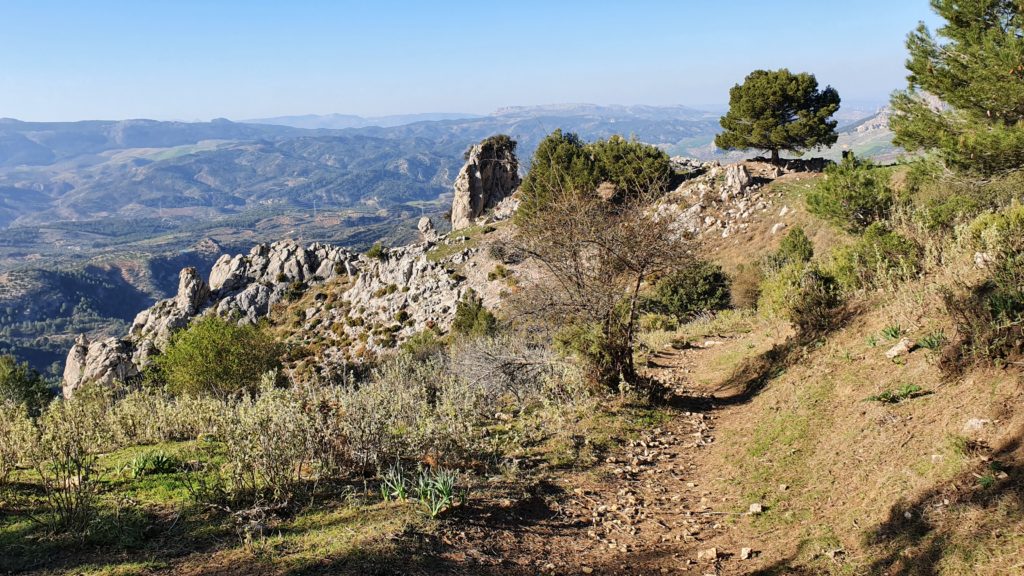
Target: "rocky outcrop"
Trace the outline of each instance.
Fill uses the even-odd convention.
[[[216,301],[216,313],[254,323],[268,314],[271,305],[281,300],[293,286],[318,284],[342,276],[350,276],[356,273],[358,256],[343,248],[322,244],[313,244],[305,248],[291,241],[282,241],[271,244],[262,244],[255,247],[246,255],[222,256],[214,265],[210,275],[210,286]]]
[[[684,179],[679,186],[663,198],[656,209],[656,217],[669,219],[674,233],[692,237],[715,234],[725,237],[745,231],[755,219],[766,216],[771,205],[771,199],[764,193],[763,184],[769,182],[781,174],[779,168],[767,163],[750,161],[722,166],[715,162],[709,163],[673,157],[674,171]]]
[[[112,338],[91,342],[82,334],[73,346],[68,355],[63,376],[62,390],[65,397],[69,397],[85,383],[95,382],[105,385],[110,385],[117,381],[124,382],[139,375],[140,371],[132,360],[132,348],[129,342],[116,338]]]
[[[208,303],[210,296],[210,288],[195,268],[185,268],[180,272],[178,292],[174,297],[158,302],[150,308],[139,313],[135,318],[129,332],[129,337],[136,341],[149,340],[159,349],[165,346],[174,332],[182,328]],[[147,354],[142,360],[149,358]]]
[[[725,167],[725,180],[722,192],[722,201],[725,202],[742,194],[752,183],[752,178],[750,173],[744,164],[732,164]]]
[[[208,284],[195,268],[185,268],[180,273],[176,296],[158,302],[137,315],[125,339],[112,338],[91,343],[82,335],[69,352],[63,382],[66,394],[88,382],[112,383],[138,375],[156,354],[166,346],[175,332],[187,326],[192,319],[204,313],[215,313],[244,322],[254,323],[269,314],[270,306],[286,297],[290,290],[324,282],[340,275],[350,276],[356,273],[358,256],[343,248],[321,244],[302,247],[292,240],[258,245],[245,255],[223,256],[214,264]]]
[[[454,188],[454,197],[451,212],[452,231],[470,226],[478,218],[495,207],[503,200],[514,192],[521,182],[518,173],[518,162],[515,152],[516,143],[506,136],[498,135],[487,139],[471,148],[466,156],[466,162],[455,181]]]

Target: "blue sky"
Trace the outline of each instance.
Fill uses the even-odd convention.
[[[238,119],[283,115],[332,112],[372,115],[438,111],[486,113],[503,106],[570,102],[708,106],[726,104],[729,88],[753,69],[782,67],[815,73],[820,83],[835,86],[847,103],[879,102],[904,84],[905,36],[921,20],[935,24],[926,0],[597,1],[448,2],[369,0],[364,1],[162,0],[106,1],[4,0],[0,5],[0,116],[37,120],[147,118],[193,120],[223,117]]]

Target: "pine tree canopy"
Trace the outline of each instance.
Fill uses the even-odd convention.
[[[830,118],[840,107],[840,96],[831,86],[819,91],[815,76],[808,73],[794,74],[785,69],[775,71],[757,70],[749,74],[742,84],[735,85],[730,91],[730,105],[728,113],[720,119],[720,123],[724,131],[715,137],[715,145],[722,149],[758,149],[771,152],[773,161],[777,161],[779,151],[784,150],[799,154],[808,149],[834,144],[838,136],[836,132],[837,121]]]
[[[937,150],[949,167],[962,172],[991,175],[1024,167],[1024,3],[1020,0],[931,0],[932,9],[947,22],[933,33],[923,23],[908,36],[907,45],[910,55],[907,63],[909,87],[893,95],[892,103],[895,113],[891,121],[896,143],[908,150]]]

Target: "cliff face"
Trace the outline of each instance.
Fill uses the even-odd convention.
[[[466,163],[461,170],[454,184],[454,196],[451,214],[452,231],[468,227],[478,218],[494,208],[517,189],[521,181],[518,174],[518,160],[515,152],[516,142],[505,136],[496,136],[487,139],[471,148],[466,156]]]

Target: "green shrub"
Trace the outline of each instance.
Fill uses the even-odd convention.
[[[814,266],[810,266],[804,263],[793,262],[767,275],[761,285],[758,309],[762,314],[787,318],[803,333],[815,333],[824,331],[830,328],[836,310],[842,302],[840,291],[835,278]]]
[[[284,347],[278,343],[261,327],[250,325],[239,325],[211,314],[196,320],[186,329],[175,334],[167,348],[155,361],[159,376],[166,384],[169,391],[175,394],[208,395],[224,398],[243,390],[254,390],[263,374],[279,369]]]
[[[382,260],[386,258],[388,250],[382,243],[378,242],[372,245],[365,254],[368,258]]]
[[[461,300],[457,304],[454,320],[452,326],[452,331],[457,334],[466,335],[481,336],[493,334],[497,329],[497,318],[484,307],[482,300],[473,289],[468,289]]]
[[[415,334],[406,340],[400,347],[401,351],[410,355],[417,360],[423,361],[442,352],[446,347],[445,341],[432,329],[429,328]]]
[[[655,285],[652,294],[644,301],[644,308],[652,312],[674,316],[680,320],[686,320],[700,313],[728,308],[730,301],[730,280],[718,265],[702,260],[696,260],[689,265],[659,280]]]
[[[810,262],[814,255],[813,245],[806,235],[802,227],[796,226],[789,230],[782,239],[777,253],[778,257],[786,262]]]
[[[501,264],[497,264],[488,275],[487,277],[489,281],[492,281],[509,277],[509,271],[505,266]]]
[[[7,401],[17,405],[24,406],[31,416],[38,416],[46,405],[52,398],[53,394],[44,378],[27,364],[27,362],[18,363],[15,357],[3,354],[0,358],[0,403]]]
[[[779,268],[764,267],[762,271],[761,282],[758,288],[757,309],[761,314],[770,317],[788,317],[788,311],[791,303],[800,285],[800,280],[807,267],[804,263],[795,262],[786,264]]]
[[[1000,361],[1024,356],[1024,206],[1014,204],[999,212],[981,216],[968,228],[967,235],[971,246],[988,254],[987,278],[962,294],[947,291],[943,298],[946,308],[956,323],[960,342],[953,343],[952,353],[947,355],[951,369],[959,366],[963,357],[975,360]]]
[[[619,388],[620,375],[616,368],[614,355],[626,353],[617,339],[608,337],[600,325],[593,323],[573,324],[563,327],[555,333],[553,340],[555,350],[563,355],[574,357],[580,361],[584,378],[587,382],[597,384],[614,390]]]
[[[927,231],[951,233],[959,226],[988,211],[995,211],[1006,206],[1015,198],[1019,198],[1024,182],[1024,171],[997,176],[981,181],[965,178],[958,178],[945,171],[940,163],[930,160],[919,160],[912,164],[906,178],[907,193],[913,204],[912,216]]]
[[[671,175],[671,164],[667,153],[653,146],[617,136],[587,144],[578,135],[555,130],[538,145],[529,170],[519,190],[521,204],[516,215],[517,222],[524,223],[560,194],[593,194],[602,182],[610,183],[616,192],[609,200],[625,200],[643,193],[660,193],[666,189]]]
[[[649,332],[654,331],[669,331],[676,330],[679,325],[677,317],[670,315],[651,313],[647,313],[640,316],[638,324],[641,330]]]
[[[826,169],[825,176],[808,194],[806,200],[808,211],[830,221],[851,232],[860,232],[873,223],[888,218],[894,202],[893,192],[889,186],[890,171],[875,166],[870,162],[855,159],[851,154],[844,157],[843,161]]]
[[[880,223],[875,223],[868,227],[860,238],[852,245],[836,250],[833,256],[833,273],[845,289],[874,288],[888,286],[913,278],[919,273],[921,268],[922,250],[916,243],[890,230]]]
[[[794,298],[789,307],[789,315],[791,320],[802,334],[815,334],[825,332],[833,328],[835,312],[842,303],[840,291],[835,279],[826,273],[813,267],[804,271],[800,279],[799,285]]]

